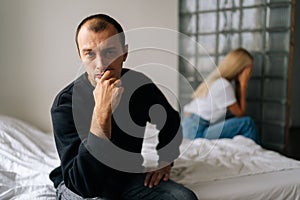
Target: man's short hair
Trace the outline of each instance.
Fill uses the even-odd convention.
[[[123,50],[125,49],[125,35],[122,27],[116,20],[109,16],[105,14],[96,14],[87,17],[81,21],[77,28],[76,33],[75,39],[77,47],[79,54],[80,54],[79,50],[78,41],[78,35],[83,25],[90,21],[95,20],[89,27],[89,29],[97,33],[97,32],[102,31],[106,29],[108,24],[110,24],[114,26],[118,32],[120,41],[122,46]]]

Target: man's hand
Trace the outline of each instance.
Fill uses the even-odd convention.
[[[104,74],[102,78],[97,80],[97,84],[94,90],[94,94],[95,106],[101,114],[102,113],[112,113],[118,105],[120,101],[122,92],[123,92],[123,88],[121,87],[121,83],[120,79],[115,77],[112,71],[108,70]]]
[[[121,83],[120,79],[115,77],[112,71],[108,70],[103,74],[102,78],[97,80],[97,84],[93,92],[94,96],[95,105],[92,118],[91,128],[91,132],[97,136],[102,138],[106,138],[111,139],[111,116],[113,111],[115,110],[119,103],[123,92],[123,87],[121,87]]]
[[[157,186],[162,179],[165,181],[168,181],[169,179],[171,169],[171,165],[169,163],[166,167],[165,165],[164,167],[154,171],[148,172],[144,181],[144,186],[149,186],[147,187],[152,188],[153,186]]]

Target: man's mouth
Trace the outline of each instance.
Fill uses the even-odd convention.
[[[100,73],[96,73],[95,76],[95,81],[98,83],[103,75],[104,73],[104,71]]]
[[[107,70],[111,70],[108,68],[104,68],[106,69],[100,72],[95,74],[95,80],[98,82]]]
[[[99,73],[95,75],[95,78],[99,79],[103,76],[104,72],[100,72],[102,73]]]

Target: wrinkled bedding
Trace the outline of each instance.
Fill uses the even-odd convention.
[[[28,124],[16,119],[4,116],[0,116],[0,195],[0,199],[55,199],[55,190],[52,183],[49,178],[49,172],[55,167],[59,165],[57,154],[54,149],[53,135],[43,133],[34,127]]]
[[[190,188],[198,195],[199,199],[248,199],[262,199],[266,198],[270,199],[281,199],[280,194],[288,194],[291,196],[284,196],[285,199],[300,199],[300,162],[281,155],[273,151],[267,150],[256,144],[251,140],[241,136],[237,136],[232,139],[208,140],[204,139],[190,140],[184,140],[180,148],[181,153],[179,157],[174,163],[171,173],[171,178],[176,181],[185,185]],[[49,178],[49,172],[54,168],[59,165],[59,161],[56,151],[52,134],[47,134],[20,120],[5,116],[0,115],[0,199],[55,199],[55,189]],[[144,165],[151,168],[157,164],[158,157],[155,151],[155,147],[157,143],[157,131],[153,126],[149,125],[146,132],[146,138],[143,146],[142,153],[145,159]],[[284,183],[278,180],[276,185],[270,183],[279,178],[286,181]],[[254,187],[256,182],[263,183],[263,187]]]
[[[231,200],[250,199],[263,200],[267,199],[278,200],[285,199],[293,200],[300,199],[300,161],[288,158],[276,152],[264,149],[253,141],[242,136],[237,136],[231,139],[206,140],[208,139],[184,140],[180,147],[181,156],[175,161],[171,173],[171,178],[193,190],[200,199],[222,199]],[[158,141],[155,135],[156,131],[151,126],[146,135],[147,142],[144,144],[143,153],[146,156],[145,165],[151,167],[157,164],[158,157],[155,151],[155,147]]]

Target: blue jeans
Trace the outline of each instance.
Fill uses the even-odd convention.
[[[144,182],[146,174],[140,174],[130,183],[128,184],[127,188],[125,188],[123,193],[120,198],[122,200],[161,200],[197,200],[196,195],[190,190],[182,185],[175,182],[171,180],[166,181],[162,181],[156,186],[150,189],[150,188],[144,186]],[[83,198],[74,193],[65,186],[64,181],[57,187],[57,200],[81,200],[85,198]],[[87,199],[102,200],[109,200],[111,199],[95,197],[97,198],[89,198]]]
[[[135,179],[133,184],[124,192],[121,199],[124,200],[178,200],[196,200],[198,199],[196,195],[189,189],[180,184],[177,183],[169,179],[168,181],[161,181],[158,186],[155,186],[151,189],[143,185],[146,175],[145,173],[144,175],[140,175]]]
[[[247,116],[243,117],[234,117],[212,124],[209,123],[209,121],[203,119],[199,116],[195,114],[191,113],[187,116],[188,115],[183,115],[181,124],[184,138],[192,139],[199,138],[215,139],[222,138],[232,138],[237,135],[242,135],[253,140],[257,143],[259,143],[256,127],[254,122],[251,118]]]

